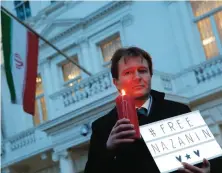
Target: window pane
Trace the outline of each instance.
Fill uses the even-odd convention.
[[[191,1],[191,5],[193,12],[194,16],[200,16],[212,10],[221,6],[222,6],[222,1]]]
[[[31,16],[31,11],[29,1],[14,1],[15,11],[16,9],[17,16],[19,19],[24,20],[29,17]]]
[[[22,20],[26,19],[25,18],[23,7],[24,6],[20,6],[16,8],[17,17]]]
[[[218,31],[221,43],[222,43],[222,11],[219,12],[214,15],[217,27],[217,31]]]
[[[29,1],[26,1],[24,4],[25,9],[25,13],[27,18],[31,16],[31,12],[30,8]]]
[[[42,112],[43,120],[44,121],[48,120],[47,115],[47,113],[45,101],[44,97],[43,97],[40,99]]]
[[[38,75],[36,79],[36,96],[37,96],[43,93],[43,91],[42,80],[41,75]]]
[[[197,23],[198,28],[201,36],[202,44],[204,48],[205,54],[208,59],[212,57],[213,57],[217,56],[219,52],[218,53],[218,48],[217,48],[215,36],[213,35],[212,28],[210,23],[210,19],[208,18],[204,18],[206,19],[201,20],[198,22]]]
[[[66,63],[62,65],[62,68],[64,81],[68,81],[75,78],[76,77],[80,75],[80,69],[75,65],[71,62],[66,62]],[[78,65],[78,59],[79,58],[75,57],[73,59]]]
[[[33,118],[33,122],[35,126],[39,124],[40,124],[40,117],[38,107],[38,102],[36,99],[35,104],[35,113]]]
[[[70,87],[76,85],[74,84],[79,84],[81,82],[82,78],[80,76],[73,81],[67,82],[65,85],[65,86]]]
[[[14,4],[15,8],[21,4],[22,4],[22,1],[14,1]]]
[[[100,46],[105,63],[106,62],[110,61],[112,57],[112,56],[116,50],[122,47],[121,45],[121,41],[119,36],[118,36],[114,38],[100,45]]]

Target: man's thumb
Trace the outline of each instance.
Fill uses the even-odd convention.
[[[209,167],[210,167],[210,162],[206,159],[204,157],[203,162],[203,166],[201,167],[206,167],[204,168]]]

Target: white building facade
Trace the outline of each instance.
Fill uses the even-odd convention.
[[[34,117],[24,113],[20,105],[11,104],[10,95],[5,77],[4,65],[1,66],[1,78],[2,82],[1,103],[2,122],[1,131],[2,136],[1,171],[9,173],[76,173],[83,172],[87,157],[92,122],[109,112],[115,105],[114,99],[118,94],[112,82],[110,71],[110,59],[114,51],[120,47],[135,46],[142,48],[151,54],[154,68],[154,73],[152,79],[152,88],[166,93],[166,99],[177,101],[189,105],[192,110],[200,110],[202,115],[218,142],[222,147],[222,8],[222,2],[194,2],[184,1],[175,2],[159,1],[153,2],[119,1],[64,1],[23,1],[3,1],[2,5],[12,13],[22,20],[66,54],[74,61],[92,74],[88,75],[44,42],[40,40],[36,97],[36,111]]]

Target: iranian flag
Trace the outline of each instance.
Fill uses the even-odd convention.
[[[24,26],[11,17],[1,10],[1,14],[2,40],[4,60],[4,63],[7,81],[9,88],[11,96],[11,101],[16,104],[19,104],[23,106],[24,111],[34,116],[35,106],[35,100],[36,80],[37,72],[38,50],[38,36],[37,36],[31,32]]]

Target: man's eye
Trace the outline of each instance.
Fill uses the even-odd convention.
[[[133,72],[130,71],[128,71],[124,73],[126,74],[124,75],[129,75]]]
[[[141,73],[146,73],[148,71],[146,69],[142,69],[138,71]]]

